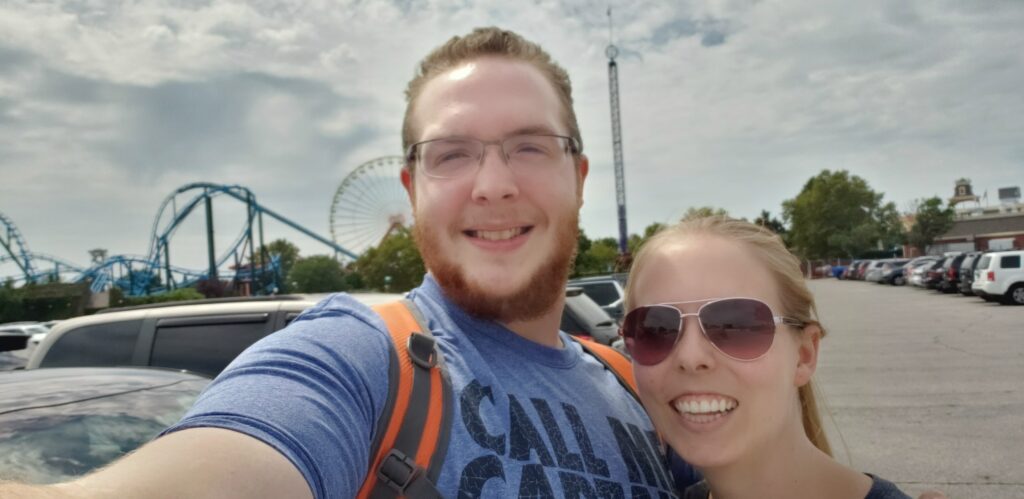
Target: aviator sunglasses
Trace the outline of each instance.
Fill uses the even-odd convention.
[[[698,319],[703,336],[721,353],[735,360],[746,361],[756,360],[766,354],[771,346],[777,324],[784,324],[801,327],[806,324],[796,319],[775,315],[767,303],[751,298],[733,297],[708,300],[699,300],[648,305],[635,308],[624,317],[620,332],[624,339],[627,350],[637,363],[648,366],[658,364],[667,358],[683,333],[685,317],[694,316]],[[706,301],[695,313],[684,313],[676,306]]]

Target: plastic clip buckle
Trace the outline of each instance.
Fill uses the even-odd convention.
[[[402,495],[417,475],[420,470],[415,461],[396,449],[392,449],[382,462],[378,470],[378,478],[383,481],[386,485]]]
[[[407,351],[412,361],[419,366],[425,369],[431,369],[436,366],[437,358],[435,350],[436,341],[433,337],[419,333],[414,333],[409,336],[407,347]]]

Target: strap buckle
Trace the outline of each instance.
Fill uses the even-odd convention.
[[[424,334],[415,332],[409,336],[407,347],[407,351],[411,360],[420,367],[429,370],[436,366],[437,362],[437,355],[435,350],[436,340],[431,336]]]
[[[382,461],[377,474],[378,478],[386,485],[400,494],[404,493],[411,483],[417,476],[421,470],[414,460],[410,458],[400,451],[396,449],[392,449]]]

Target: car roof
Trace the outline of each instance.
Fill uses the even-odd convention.
[[[143,367],[75,367],[71,368],[49,368],[13,371],[0,373],[0,415],[40,406],[44,400],[46,406],[62,405],[80,401],[112,396],[136,391],[152,389],[188,382],[193,382],[202,386],[210,382],[211,378],[183,370]]]

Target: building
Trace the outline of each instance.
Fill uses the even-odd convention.
[[[955,194],[949,203],[957,207],[953,226],[947,233],[937,238],[929,249],[928,254],[941,254],[948,251],[975,251],[1019,249],[1024,248],[1024,205],[1021,201],[1020,187],[999,189],[999,205],[982,207],[978,202],[978,198],[972,194],[969,182],[961,178],[957,183]],[[975,206],[957,206],[963,204],[972,204]]]

